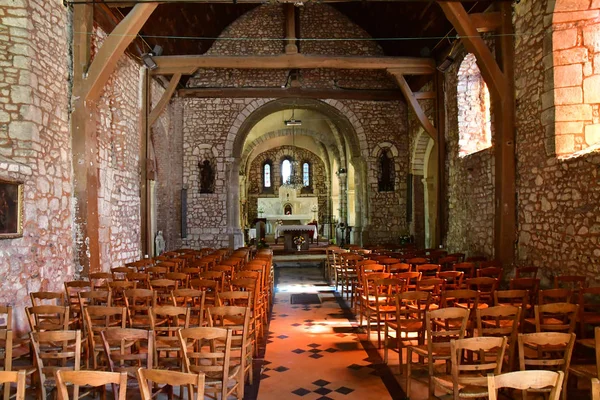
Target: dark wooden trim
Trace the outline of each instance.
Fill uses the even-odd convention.
[[[435,117],[438,136],[436,141],[437,149],[438,166],[437,175],[438,179],[437,184],[437,216],[436,245],[445,245],[444,241],[447,235],[447,208],[448,206],[446,192],[447,194],[446,179],[446,142],[445,138],[446,126],[445,121],[446,115],[446,111],[444,83],[444,74],[438,71],[435,77],[434,83],[436,87],[436,107],[437,113]]]
[[[342,99],[372,101],[386,101],[403,100],[404,98],[401,91],[395,90],[328,89],[314,89],[292,88],[281,89],[277,88],[191,88],[189,89],[181,89],[177,92],[179,97],[216,98],[301,98],[324,99]]]

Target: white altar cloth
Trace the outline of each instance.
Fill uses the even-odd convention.
[[[275,229],[275,236],[276,238],[283,235],[284,232],[291,231],[312,231],[313,233],[313,239],[317,239],[318,235],[316,226],[312,225],[278,225]]]

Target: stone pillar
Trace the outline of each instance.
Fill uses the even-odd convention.
[[[434,179],[430,177],[425,177],[421,180],[424,187],[424,206],[425,228],[425,247],[433,247],[435,244],[435,236],[437,224],[437,200],[435,195],[436,189]]]
[[[226,174],[228,182],[227,189],[227,209],[228,225],[227,230],[229,237],[230,246],[235,249],[244,246],[244,236],[240,226],[239,199],[239,160],[232,158],[226,158]]]

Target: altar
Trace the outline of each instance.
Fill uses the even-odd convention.
[[[318,198],[315,196],[306,196],[298,197],[298,192],[294,189],[290,188],[280,187],[279,192],[279,196],[275,198],[273,197],[258,198],[258,213],[260,217],[267,220],[266,229],[266,234],[274,234],[277,239],[276,227],[280,221],[280,224],[289,225],[293,224],[304,225],[312,221],[317,219],[318,211]]]
[[[278,242],[278,236],[284,236],[284,251],[297,251],[297,246],[293,242],[294,237],[300,236],[304,237],[304,242],[301,247],[301,250],[309,250],[309,239],[317,239],[318,235],[316,226],[312,225],[277,225],[275,229],[275,241]]]

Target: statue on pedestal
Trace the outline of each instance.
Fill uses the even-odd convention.
[[[165,242],[162,231],[159,230],[156,235],[155,240],[155,255],[158,256],[162,254],[165,250]]]

